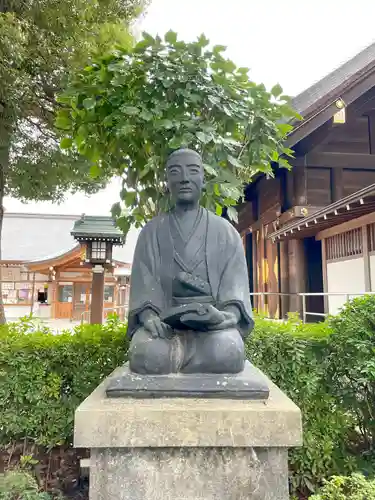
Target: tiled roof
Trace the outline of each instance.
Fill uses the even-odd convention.
[[[115,226],[115,221],[110,217],[98,216],[92,216],[82,215],[79,219],[75,221],[74,226],[71,233],[75,240],[79,240],[85,237],[92,237],[113,239],[120,242],[123,238],[123,235],[120,229]]]
[[[76,221],[80,219],[81,215],[60,215],[17,213],[5,213],[4,218],[2,237],[2,260],[29,261],[42,260],[55,255],[60,255],[76,247],[77,243],[70,234]],[[131,230],[128,234],[124,246],[115,246],[113,250],[113,258],[121,262],[131,263],[138,234],[138,230]]]
[[[308,88],[292,99],[292,105],[296,111],[306,118],[306,115],[316,112],[320,104],[323,99],[333,98],[337,97],[337,93],[342,91],[344,87],[350,84],[375,65],[375,43],[373,43],[355,56],[330,73],[319,81]]]

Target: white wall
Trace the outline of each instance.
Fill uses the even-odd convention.
[[[18,305],[6,306],[5,304],[4,308],[5,316],[7,320],[8,321],[12,321],[30,314],[30,309],[31,309],[30,305],[25,306],[21,305],[17,306]]]
[[[30,315],[31,309],[30,305],[25,306],[21,305],[16,305],[8,306],[4,305],[5,316],[8,321],[13,321],[18,319],[22,317]],[[47,318],[47,319],[51,318],[51,305],[40,305],[39,303],[35,303],[34,305],[33,316],[41,318]]]
[[[375,292],[375,255],[370,255],[370,273],[371,287],[371,291]]]
[[[339,292],[349,292],[355,294],[365,293],[364,261],[362,256],[358,258],[344,260],[336,262],[327,262],[327,280],[328,284],[327,289],[328,293]],[[338,313],[343,304],[347,301],[345,296],[330,296],[328,299],[328,310],[330,314],[334,314]]]

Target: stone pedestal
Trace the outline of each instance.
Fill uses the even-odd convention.
[[[108,384],[108,378],[77,409],[75,417],[75,446],[91,448],[90,475],[90,500],[288,500],[288,488],[287,451],[289,447],[300,446],[302,442],[301,416],[298,407],[285,396],[275,385],[269,382],[270,396],[267,401],[252,401],[221,399],[153,399],[107,398],[105,391]],[[118,375],[118,369],[113,375]]]

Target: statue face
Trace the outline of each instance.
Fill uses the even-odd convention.
[[[187,150],[183,150],[174,153],[170,156],[167,162],[167,173],[168,187],[172,197],[176,204],[185,204],[198,203],[200,198],[204,182],[204,171],[202,161],[200,157],[196,152]]]

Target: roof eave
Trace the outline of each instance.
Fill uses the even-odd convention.
[[[346,215],[346,219],[356,218],[363,214],[357,207],[367,204],[367,210],[365,207],[362,212],[368,212],[372,210],[374,201],[370,198],[375,196],[375,184],[372,184],[318,211],[311,215],[293,222],[269,234],[267,238],[273,241],[277,239],[287,239],[299,233],[301,238],[310,224],[314,226],[309,228],[309,232],[316,233],[324,228],[335,226],[338,222],[336,217]],[[353,210],[351,214],[349,210]],[[305,229],[302,230],[303,225]]]

